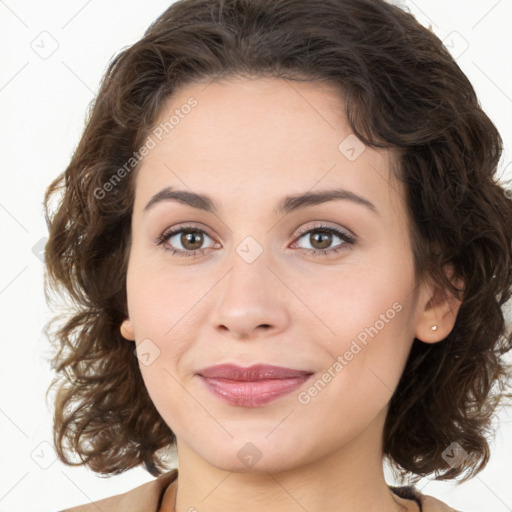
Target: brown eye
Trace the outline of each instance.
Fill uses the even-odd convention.
[[[180,237],[180,242],[184,248],[184,249],[193,251],[199,249],[204,242],[204,238],[201,232],[197,231],[183,231]]]
[[[215,243],[211,238],[204,230],[192,226],[190,227],[182,227],[164,232],[157,240],[157,245],[162,245],[167,249],[171,251],[175,254],[186,256],[194,255],[204,251],[209,248],[213,248]],[[208,243],[208,239],[211,242],[205,248],[204,245]]]
[[[301,235],[295,243],[302,249],[313,254],[321,253],[325,255],[329,254],[333,254],[354,245],[356,241],[355,236],[339,229],[327,226],[318,226],[307,230],[300,230]],[[304,246],[301,240],[305,240],[309,246]]]
[[[333,235],[331,233],[319,231],[309,233],[309,239],[312,246],[316,249],[325,249],[329,247],[332,242]]]

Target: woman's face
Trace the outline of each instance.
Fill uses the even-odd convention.
[[[127,287],[129,317],[122,330],[135,338],[141,373],[155,407],[178,438],[178,449],[189,452],[224,470],[285,470],[358,445],[378,450],[388,403],[402,373],[414,337],[419,332],[427,292],[415,284],[411,246],[402,192],[391,176],[392,153],[364,146],[349,130],[340,96],[326,85],[259,78],[187,86],[175,93],[163,110],[137,175]],[[260,389],[281,389],[275,382],[237,385],[249,391],[247,401],[236,397],[236,384],[202,377],[199,370],[222,363],[274,365],[308,372],[309,378],[284,381],[289,391],[269,398]],[[230,400],[211,390],[211,385],[232,394]],[[188,194],[174,200],[168,192]]]

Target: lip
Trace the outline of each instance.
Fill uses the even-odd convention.
[[[248,367],[244,367],[232,364],[222,364],[198,370],[197,374],[215,396],[223,401],[235,406],[256,407],[269,403],[295,390],[310,378],[313,373],[308,371],[298,370],[273,365],[259,364]]]

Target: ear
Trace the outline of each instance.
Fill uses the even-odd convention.
[[[446,338],[453,329],[460,306],[462,302],[462,298],[455,296],[451,291],[443,289],[437,284],[429,283],[425,283],[422,291],[419,296],[418,309],[419,315],[416,330],[415,337],[426,343],[435,343],[441,341]],[[452,283],[460,290],[464,290],[464,282],[459,278],[454,276],[453,266],[449,265],[446,269],[447,275]]]
[[[135,339],[134,331],[132,323],[129,319],[125,319],[122,323],[120,327],[120,331],[122,336],[126,339],[132,341],[136,340]]]

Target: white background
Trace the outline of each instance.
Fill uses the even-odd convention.
[[[47,234],[42,207],[43,194],[50,181],[66,167],[83,128],[87,106],[93,98],[108,62],[120,49],[137,41],[152,21],[172,3],[168,0],[127,2],[98,0],[34,1],[0,0],[0,30],[2,63],[0,71],[1,153],[0,221],[2,238],[0,281],[1,394],[0,399],[0,511],[56,512],[62,508],[120,493],[153,479],[145,470],[137,468],[115,477],[102,478],[83,468],[72,468],[55,461],[51,445],[51,404],[46,404],[44,394],[52,377],[46,356],[50,345],[40,331],[51,315],[43,296],[43,265],[37,253],[40,242]],[[426,27],[430,24],[437,35],[448,43],[460,66],[473,83],[484,109],[499,128],[505,142],[506,151],[500,167],[511,178],[512,94],[512,0],[474,0],[470,1],[407,0],[395,2],[406,6]],[[503,512],[512,510],[512,424],[510,415],[502,412],[492,449],[492,457],[488,467],[472,480],[461,485],[422,480],[419,485],[423,492],[437,497],[457,509],[467,512]],[[55,52],[49,56],[45,54],[54,48]]]

